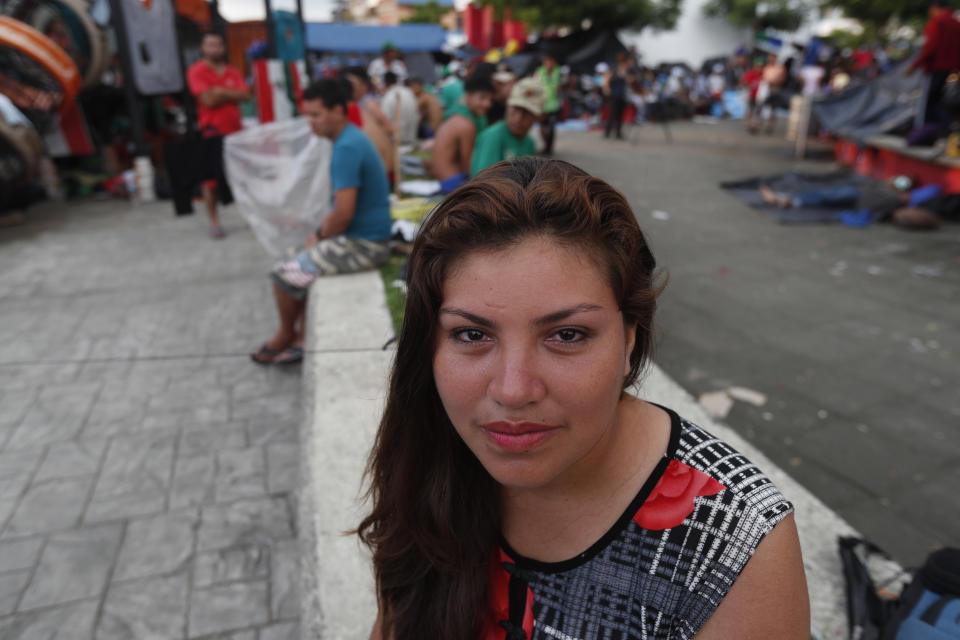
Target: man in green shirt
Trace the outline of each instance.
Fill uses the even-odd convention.
[[[535,154],[535,144],[529,133],[532,126],[544,113],[544,90],[538,78],[528,78],[515,83],[507,102],[506,118],[484,130],[477,138],[471,159],[470,170],[471,177],[499,161],[518,156]]]
[[[443,79],[438,87],[439,91],[439,98],[445,110],[449,109],[459,102],[464,95],[465,91],[465,86],[458,74],[460,64],[456,62],[452,62],[443,69]]]

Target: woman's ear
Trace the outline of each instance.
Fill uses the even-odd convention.
[[[628,322],[624,321],[625,341],[624,364],[624,376],[629,375],[631,368],[631,364],[630,360],[636,341],[637,322]]]

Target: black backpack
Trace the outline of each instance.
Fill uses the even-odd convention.
[[[900,596],[899,604],[884,628],[883,640],[960,640],[960,548],[944,548],[929,555],[923,567],[918,571],[913,580]]]
[[[846,584],[849,630],[851,640],[960,640],[960,548],[944,548],[929,555],[925,563],[898,597],[886,594],[871,575],[868,566],[869,557],[876,554],[886,558],[886,554],[874,544],[860,538],[840,537],[839,546]]]

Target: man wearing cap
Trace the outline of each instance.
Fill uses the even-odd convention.
[[[399,57],[399,52],[396,47],[391,41],[387,41],[382,46],[382,56],[373,60],[368,66],[367,73],[370,78],[375,84],[377,88],[382,90],[384,86],[384,76],[386,72],[390,71],[397,75],[397,81],[401,84],[405,83],[408,76],[408,72],[405,64]]]
[[[543,115],[545,98],[542,84],[538,78],[527,78],[515,84],[507,101],[507,109],[505,119],[487,128],[477,138],[471,160],[470,171],[471,176],[500,161],[517,156],[532,155],[536,152],[534,141],[528,134],[533,124]]]

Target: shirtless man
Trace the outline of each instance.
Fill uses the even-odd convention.
[[[476,137],[486,126],[486,113],[491,106],[494,89],[489,76],[482,75],[469,78],[465,83],[465,93],[463,99],[450,110],[451,115],[443,123],[436,132],[433,154],[430,164],[431,174],[441,183],[441,192],[445,194],[451,192],[469,178],[471,158]]]
[[[423,80],[418,77],[413,77],[407,81],[407,85],[413,92],[417,100],[417,104],[420,115],[420,126],[422,133],[420,137],[425,138],[432,138],[440,126],[443,120],[443,106],[437,97],[425,90]]]
[[[768,54],[767,62],[762,71],[762,77],[757,96],[757,102],[760,107],[761,120],[766,121],[766,130],[768,134],[773,133],[776,123],[776,108],[785,106],[784,99],[780,92],[786,84],[788,78],[785,66],[779,62],[775,54]]]

